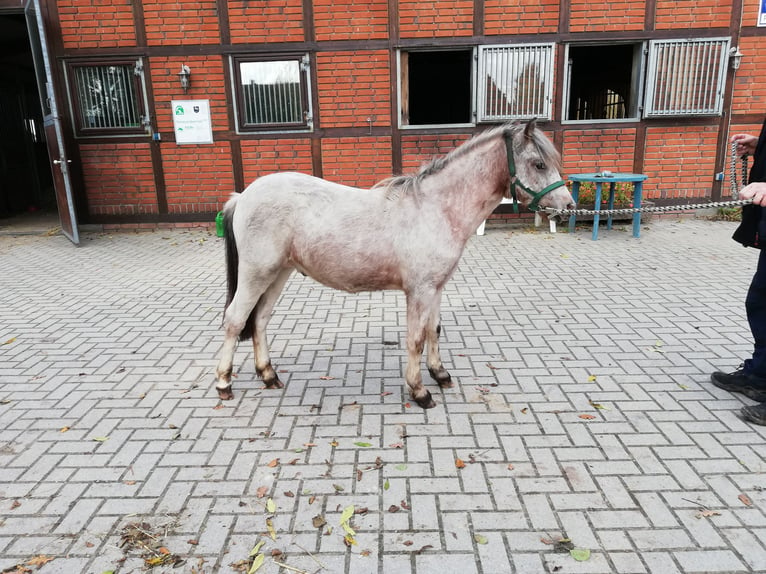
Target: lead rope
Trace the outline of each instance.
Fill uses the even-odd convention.
[[[559,209],[548,207],[540,209],[550,215],[619,215],[652,212],[661,212],[676,211],[681,209],[686,210],[744,206],[752,203],[752,199],[737,200],[739,188],[736,165],[737,160],[736,151],[736,143],[731,144],[730,180],[733,200],[716,202],[670,206],[659,206],[605,210],[593,210],[577,209],[573,210]],[[741,180],[743,186],[747,185],[748,173],[748,155],[741,155]],[[554,223],[550,229],[555,232]]]

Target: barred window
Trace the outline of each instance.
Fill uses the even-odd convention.
[[[554,43],[546,44],[525,44],[498,46],[478,46],[478,122],[536,118],[551,119],[554,61]]]
[[[685,116],[694,115],[718,115],[722,114],[723,94],[725,84],[730,41],[729,37],[708,39],[654,40],[649,42],[647,85],[645,104],[645,117]]]
[[[237,116],[239,129],[243,131],[295,129],[311,128],[308,81],[309,60],[307,55],[290,56],[273,59],[232,58],[236,87]]]
[[[143,72],[141,60],[94,62],[68,62],[67,67],[67,76],[76,132],[79,136],[122,134],[146,134],[145,123],[146,111],[143,83]]]

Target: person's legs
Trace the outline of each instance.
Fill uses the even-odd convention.
[[[731,392],[739,392],[754,400],[766,402],[766,251],[762,250],[759,256],[757,270],[753,277],[745,302],[746,312],[754,343],[754,350],[751,358],[747,359],[739,370],[732,373],[715,372],[711,376],[711,381],[718,387]]]
[[[754,349],[752,358],[745,360],[743,369],[745,373],[759,377],[766,378],[766,251],[762,250],[759,257],[757,269],[749,288],[745,303],[747,316],[754,342]]]

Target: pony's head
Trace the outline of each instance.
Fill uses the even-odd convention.
[[[558,209],[574,209],[575,205],[571,195],[560,175],[561,161],[560,155],[548,137],[536,127],[536,119],[532,119],[525,125],[515,124],[504,129],[503,133],[506,143],[510,176],[510,194],[515,206],[517,201],[534,212],[547,207]]]

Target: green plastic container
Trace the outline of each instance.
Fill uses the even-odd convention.
[[[224,218],[223,211],[219,211],[216,216],[215,220],[216,226],[216,233],[217,237],[224,237],[224,224],[223,222]]]

